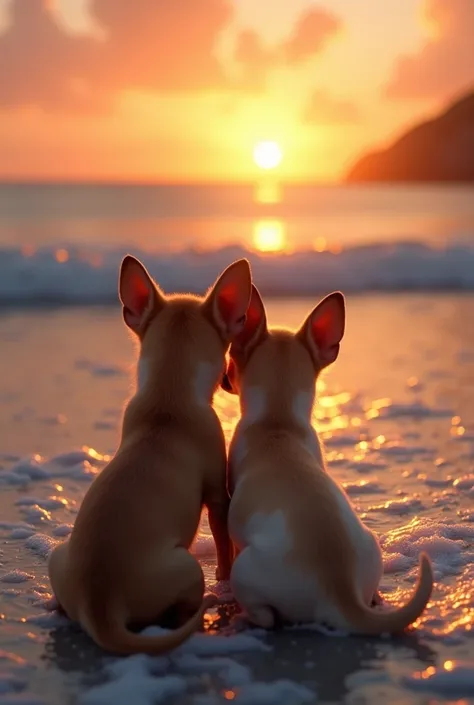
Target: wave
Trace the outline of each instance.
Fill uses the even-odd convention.
[[[34,251],[18,248],[0,249],[0,306],[71,305],[107,304],[116,302],[118,271],[122,257],[128,252],[140,257],[165,292],[186,291],[193,293],[203,293],[224,267],[239,257],[247,257],[251,263],[255,281],[264,296],[310,296],[338,289],[348,293],[376,291],[384,292],[413,291],[474,291],[474,247],[450,244],[442,249],[434,249],[422,243],[405,243],[367,245],[348,248],[339,253],[307,251],[273,254],[258,254],[237,246],[207,251],[192,249],[177,253],[153,253],[127,248],[101,249],[55,248],[49,247]]]

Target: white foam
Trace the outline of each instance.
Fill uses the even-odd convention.
[[[384,470],[388,468],[388,463],[378,460],[379,461],[363,459],[365,460],[355,460],[348,463],[348,467],[350,470],[354,470],[360,474],[371,473],[378,470]]]
[[[126,375],[126,371],[123,367],[116,365],[106,365],[102,363],[94,362],[86,358],[80,358],[76,360],[75,365],[76,369],[89,371],[92,376],[97,377],[118,377]]]
[[[269,257],[237,247],[198,252],[193,249],[182,252],[141,252],[133,245],[135,255],[145,260],[150,272],[167,292],[180,290],[184,281],[188,290],[195,293],[203,292],[231,260],[243,257],[249,258],[254,276],[263,294],[302,294],[309,295],[341,288],[345,291],[419,289],[450,289],[454,285],[466,289],[474,289],[474,247],[456,244],[436,249],[420,243],[399,242],[348,247],[336,255],[330,252],[301,251]],[[86,256],[83,248],[66,245],[69,259],[65,262],[58,262],[55,257],[56,247],[45,246],[34,253],[24,254],[19,247],[0,250],[0,304],[37,305],[43,302],[58,302],[62,304],[116,303],[116,280],[120,262],[130,247],[110,248],[90,246]]]
[[[474,474],[470,474],[457,479],[453,483],[453,487],[457,489],[462,491],[467,490],[471,490],[474,486]]]
[[[342,482],[343,486],[347,494],[351,496],[355,495],[355,496],[363,494],[375,494],[383,492],[383,488],[378,481],[376,479],[368,481],[364,480],[354,482]]]
[[[27,484],[31,482],[56,478],[67,478],[91,481],[108,460],[108,456],[101,455],[91,448],[85,447],[81,450],[60,454],[47,459],[37,454],[32,455],[22,459],[14,464],[9,471],[0,473],[0,481],[14,485]],[[40,499],[37,503],[40,508],[48,509],[48,503],[51,509],[56,508],[63,503],[60,497],[50,497],[49,500]],[[25,498],[28,502],[34,498]]]
[[[0,581],[6,583],[20,583],[31,580],[35,577],[34,576],[18,569],[15,569],[4,574],[0,577]]]
[[[404,445],[397,441],[391,441],[381,446],[378,452],[383,455],[396,458],[399,457],[405,460],[417,456],[428,456],[433,455],[433,451],[431,449],[424,446],[412,446]]]
[[[322,434],[323,443],[326,448],[338,448],[351,447],[355,445],[360,442],[360,434],[343,434],[345,433],[338,434],[331,431],[331,435]]]
[[[15,503],[16,506],[25,507],[29,507],[36,506],[44,510],[49,511],[59,508],[62,508],[67,505],[67,501],[63,498],[52,496],[46,498],[40,498],[24,496],[16,500]]]
[[[47,612],[36,615],[30,616],[26,618],[26,623],[33,624],[49,630],[65,626],[70,625],[70,620],[64,615],[56,611]]]
[[[52,532],[53,536],[62,538],[65,537],[69,536],[72,531],[72,525],[68,524],[60,524],[54,528]]]
[[[216,634],[211,635],[209,634],[197,633],[193,635],[173,653],[176,654],[193,654],[197,656],[219,656],[239,653],[251,651],[270,651],[271,647],[266,644],[256,636],[256,629],[249,633],[241,633],[227,636]],[[151,626],[144,630],[144,634],[151,635],[164,634],[169,632],[159,627]]]
[[[186,680],[179,676],[169,675],[157,678],[150,673],[150,660],[146,657],[139,655],[124,659],[119,669],[115,663],[113,671],[109,669],[109,674],[115,676],[110,682],[94,687],[79,697],[78,702],[82,705],[137,705],[154,705],[186,691]]]
[[[382,504],[369,507],[369,511],[374,512],[379,512],[397,515],[403,515],[419,511],[425,508],[420,499],[413,497],[404,497],[403,499],[397,500],[388,500]]]
[[[36,505],[25,507],[24,506],[21,510],[25,517],[26,521],[34,525],[37,524],[46,523],[50,521],[51,517],[50,513],[44,509]]]
[[[14,673],[0,672],[0,703],[4,702],[3,696],[8,693],[17,693],[25,689],[27,685],[27,681],[23,676],[23,678]]]
[[[375,402],[378,413],[373,419],[396,419],[406,417],[420,419],[431,418],[451,418],[454,414],[453,409],[431,407],[426,405],[421,402],[416,402],[405,404],[392,402],[391,400],[383,400],[387,403],[382,404]]]
[[[47,558],[55,546],[58,542],[51,537],[47,535],[41,534],[35,534],[27,539],[25,543],[26,547],[43,558]]]
[[[380,540],[387,563],[392,557],[396,563],[402,561],[402,557],[410,561],[413,567],[417,566],[420,552],[425,551],[433,561],[437,580],[445,576],[462,573],[466,565],[474,564],[474,548],[472,539],[474,538],[474,527],[466,524],[459,524],[439,522],[425,517],[421,518],[414,518],[409,524],[381,536]],[[404,562],[405,567],[408,562]]]
[[[218,676],[224,687],[233,688],[247,683],[251,681],[251,676],[250,669],[234,660],[224,657],[204,658],[191,654],[184,654],[173,659],[173,665],[182,673],[189,675],[200,675],[205,672],[214,674]]]

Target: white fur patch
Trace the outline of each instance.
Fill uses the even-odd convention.
[[[142,391],[146,386],[148,382],[149,376],[149,365],[148,361],[144,358],[140,358],[138,362],[137,371],[137,383],[138,391]]]
[[[293,414],[295,418],[299,423],[306,424],[311,423],[311,415],[314,402],[314,393],[300,391],[297,394],[293,402]]]
[[[287,562],[287,555],[292,550],[294,541],[288,526],[285,513],[280,509],[270,514],[257,513],[251,517],[245,526],[241,537],[233,537],[237,544],[243,545],[243,549],[235,561],[231,573],[231,584],[234,595],[243,608],[250,614],[258,614],[259,608],[271,607],[286,618],[293,621],[313,621],[317,594],[315,578],[309,573],[305,574],[294,565]],[[229,522],[232,535],[232,521]]]
[[[260,551],[270,554],[282,557],[290,551],[293,545],[292,537],[287,527],[286,516],[282,510],[277,510],[270,514],[259,513],[254,514],[248,521],[244,529],[244,540],[246,544],[250,544]]]
[[[245,414],[242,420],[243,424],[247,427],[263,418],[266,412],[267,402],[265,393],[261,387],[253,386],[242,390],[241,401],[241,407]]]
[[[316,432],[311,423],[312,411],[314,400],[314,393],[310,392],[305,392],[299,391],[293,402],[293,415],[298,424],[306,428],[306,437],[304,443],[306,448],[316,459],[319,465],[323,466],[323,460],[321,446]]]
[[[208,362],[201,362],[198,366],[195,381],[195,398],[200,405],[208,405],[215,389],[219,378],[219,371],[215,366]]]

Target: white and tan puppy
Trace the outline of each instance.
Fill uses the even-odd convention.
[[[205,610],[217,601],[214,595],[204,598],[204,577],[198,561],[188,552],[197,531],[203,504],[207,506],[218,557],[217,579],[229,579],[233,551],[227,531],[228,496],[226,484],[226,449],[221,425],[212,406],[213,395],[222,378],[229,342],[243,328],[251,294],[251,273],[247,260],[239,260],[227,268],[204,299],[188,295],[164,296],[140,262],[128,255],[121,266],[119,289],[125,323],[139,338],[138,389],[125,410],[121,441],[116,455],[92,484],[81,505],[70,539],[53,550],[48,566],[53,591],[61,609],[74,621],[78,621],[95,642],[108,651],[125,654],[144,652],[156,654],[176,647],[200,627]],[[182,626],[169,634],[156,636],[137,635],[129,627],[152,624],[174,607]]]
[[[340,630],[369,635],[401,631],[418,618],[430,600],[433,584],[432,568],[427,556],[422,553],[419,582],[409,602],[399,609],[371,609],[373,601],[380,602],[378,589],[383,570],[382,555],[376,536],[360,521],[343,489],[326,471],[320,443],[311,422],[316,379],[323,368],[336,360],[345,325],[345,308],[343,295],[335,292],[323,300],[308,316],[299,331],[267,330],[265,307],[254,286],[245,328],[231,346],[228,371],[223,387],[240,395],[241,417],[231,443],[229,455],[229,486],[231,497],[229,529],[237,554],[231,573],[231,584],[235,597],[253,623],[268,628],[274,625],[275,612],[285,622],[319,622]]]

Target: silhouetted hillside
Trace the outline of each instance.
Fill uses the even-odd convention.
[[[467,182],[474,181],[474,91],[456,102],[437,118],[419,125],[409,131],[386,150],[369,153],[358,160],[348,173],[346,179],[350,182],[377,181],[452,181]]]

